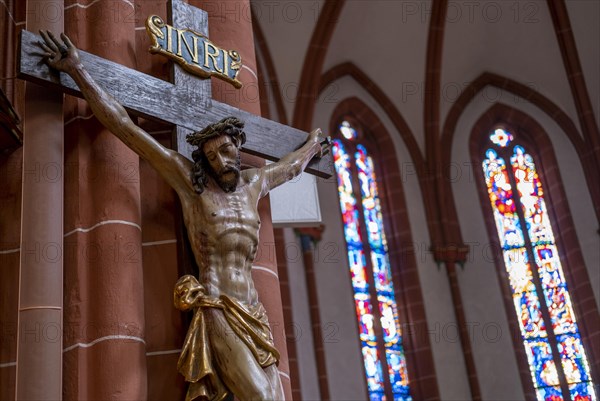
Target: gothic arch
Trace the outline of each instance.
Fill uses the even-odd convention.
[[[373,111],[363,102],[355,97],[342,100],[335,109],[330,120],[330,132],[337,132],[337,123],[344,118],[349,118],[368,130],[368,136],[377,151],[379,191],[383,210],[387,211],[383,217],[389,248],[390,265],[396,267],[392,272],[392,278],[395,284],[395,295],[398,305],[401,324],[404,329],[404,341],[411,388],[414,399],[439,399],[435,370],[428,336],[424,335],[427,329],[427,325],[419,278],[408,216],[408,212],[401,184],[401,176],[393,142],[389,133]]]
[[[394,104],[378,85],[367,76],[362,70],[352,63],[348,62],[333,67],[322,75],[319,84],[319,93],[321,93],[332,83],[346,76],[348,76],[355,80],[361,87],[367,91],[380,106],[393,123],[396,130],[402,139],[409,153],[416,172],[425,208],[427,219],[427,226],[433,243],[438,236],[439,225],[435,223],[435,213],[434,209],[435,201],[431,186],[427,180],[427,166],[413,133],[403,117]],[[380,124],[377,118],[375,123]]]
[[[592,152],[586,151],[586,146],[576,126],[568,115],[552,101],[532,88],[509,78],[489,72],[485,72],[467,86],[449,111],[445,120],[441,136],[442,152],[441,157],[443,166],[450,165],[453,141],[457,124],[464,111],[475,97],[488,85],[498,88],[518,96],[530,102],[553,119],[570,141],[580,157],[589,190],[594,203],[596,218],[600,218],[600,174]],[[453,198],[451,196],[449,206],[452,216],[451,220],[456,221],[456,211]]]
[[[484,220],[490,241],[497,250],[501,249],[499,242],[487,191],[483,184],[486,180],[480,167],[489,132],[494,128],[500,126],[518,135],[527,146],[527,152],[533,156],[540,176],[544,185],[544,198],[548,206],[548,212],[553,226],[560,257],[569,288],[583,343],[588,353],[593,380],[597,383],[600,366],[600,341],[600,319],[593,292],[575,231],[573,220],[567,202],[567,198],[561,179],[559,167],[549,138],[540,124],[524,112],[503,104],[495,104],[482,114],[474,125],[470,135],[470,153],[477,189],[483,209]],[[519,325],[515,316],[510,286],[500,252],[495,252],[494,259],[499,281],[502,286],[501,291],[511,332],[520,333]],[[531,376],[524,347],[514,344],[519,369],[524,392],[528,400],[536,400],[531,384]]]
[[[385,112],[394,125],[404,142],[420,176],[424,171],[424,160],[414,135],[405,120],[400,113],[391,100],[376,83],[369,78],[363,71],[354,64],[350,62],[346,62],[335,66],[324,73],[319,80],[319,94],[323,92],[326,88],[334,82],[346,76],[350,76],[354,80],[369,93]]]

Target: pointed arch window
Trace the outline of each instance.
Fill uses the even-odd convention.
[[[411,400],[405,356],[402,343],[402,334],[398,317],[398,308],[396,303],[387,243],[383,222],[381,204],[378,192],[375,163],[362,134],[356,126],[345,120],[338,125],[338,138],[333,141],[332,151],[337,175],[338,190],[352,284],[361,345],[369,396],[372,401],[385,400]]]
[[[533,158],[524,142],[502,127],[497,127],[490,134],[482,159],[482,167],[508,279],[521,336],[537,398],[541,401],[571,400],[576,401],[597,400],[592,381],[588,358],[584,348],[560,258],[545,199],[542,181]]]

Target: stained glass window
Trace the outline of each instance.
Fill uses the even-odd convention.
[[[363,144],[356,142],[358,137],[356,129],[345,120],[339,127],[339,132],[345,140],[334,140],[332,150],[337,175],[338,189],[352,283],[369,396],[371,401],[382,400],[396,401],[411,400],[405,356],[402,344],[402,335],[395,298],[387,243],[384,229],[380,199],[378,194],[374,162]]]
[[[598,400],[591,379],[588,361],[581,339],[573,308],[544,198],[544,190],[533,158],[522,145],[518,144],[512,134],[502,129],[496,129],[489,137],[491,143],[486,152],[482,166],[510,285],[523,343],[527,356],[534,387],[539,401],[557,401],[561,400],[586,401]]]

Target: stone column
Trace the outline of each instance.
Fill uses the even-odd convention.
[[[27,83],[25,93],[22,196],[21,244],[19,286],[16,398],[22,400],[62,400],[63,270],[63,191],[64,187],[63,162],[64,158],[63,93]],[[34,31],[49,29],[55,31],[63,31],[62,7],[64,1],[40,0],[29,0],[27,4],[27,30]],[[43,18],[43,12],[57,11],[56,18]]]
[[[66,106],[65,139],[66,178],[65,183],[65,294],[64,395],[66,399],[87,400],[143,400],[147,398],[146,355],[140,206],[139,157],[96,120],[85,101],[69,98]],[[99,56],[130,67],[135,67],[135,8],[131,1],[109,1],[87,2],[68,0],[65,5],[65,27],[67,33],[78,47]]]
[[[261,115],[259,89],[257,75],[254,41],[249,0],[232,1],[220,0],[190,0],[190,4],[208,12],[209,38],[222,48],[238,50],[242,58],[243,67],[238,76],[243,85],[239,91],[229,84],[213,79],[212,94],[213,98],[257,115]],[[276,261],[273,228],[268,197],[259,202],[259,211],[261,223],[259,248],[253,271],[253,277],[259,294],[259,298],[266,308],[273,333],[275,344],[282,356],[278,367],[282,381],[287,400],[291,400],[291,389],[281,296]],[[242,159],[243,164],[253,166],[264,166],[264,160],[245,155]]]

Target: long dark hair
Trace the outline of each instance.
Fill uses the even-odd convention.
[[[227,117],[216,123],[210,125],[200,131],[190,134],[186,138],[187,142],[198,147],[192,153],[192,158],[194,162],[192,169],[191,178],[194,189],[196,193],[201,194],[206,186],[208,181],[208,174],[212,170],[206,158],[203,150],[203,146],[208,140],[222,135],[226,135],[230,136],[235,145],[238,149],[246,142],[246,136],[243,130],[244,122],[235,117]]]

